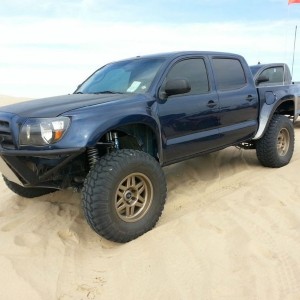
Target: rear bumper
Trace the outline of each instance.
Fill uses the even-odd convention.
[[[49,180],[53,174],[57,173],[62,168],[76,157],[84,152],[86,148],[76,148],[53,150],[11,150],[3,149],[0,145],[0,172],[9,180],[18,184],[22,186],[40,186],[42,182]],[[29,168],[24,162],[25,157],[28,159],[32,158],[59,159],[60,161],[57,165],[53,166],[50,170],[38,175]]]

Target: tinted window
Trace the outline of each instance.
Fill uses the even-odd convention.
[[[213,59],[213,61],[214,71],[216,83],[219,90],[227,90],[238,89],[242,87],[246,84],[246,80],[243,68],[239,60],[235,59],[219,58]]]
[[[283,76],[284,72],[283,67],[272,67],[263,71],[260,75],[261,76],[265,76],[269,78],[269,80],[268,82],[260,83],[260,85],[262,84],[267,85],[271,83],[283,83]]]
[[[191,90],[188,94],[197,94],[206,93],[209,91],[209,87],[206,69],[206,67],[203,59],[189,59],[178,62],[174,65],[167,76],[168,81],[170,79],[183,78],[187,79],[191,86]]]

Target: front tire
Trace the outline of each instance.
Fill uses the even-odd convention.
[[[26,198],[34,198],[58,191],[56,189],[46,188],[39,188],[23,187],[9,180],[4,176],[3,175],[3,179],[6,185],[11,191],[20,196]]]
[[[286,116],[280,115],[274,115],[271,120],[268,128],[263,137],[257,141],[256,146],[257,157],[263,166],[274,168],[278,168],[287,165],[290,161],[292,157],[294,149],[294,128],[292,122]]]
[[[100,159],[91,170],[86,179],[82,193],[82,203],[85,216],[92,229],[102,236],[109,240],[123,243],[134,239],[153,228],[161,215],[165,203],[166,195],[166,183],[164,174],[158,162],[152,157],[144,152],[126,149],[114,152],[105,156]]]

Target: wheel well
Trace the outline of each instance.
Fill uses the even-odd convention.
[[[294,103],[291,99],[291,101],[287,101],[280,104],[276,109],[274,113],[277,114],[284,115],[292,117],[294,117],[294,112],[295,110]]]
[[[157,157],[158,147],[156,138],[155,134],[152,129],[148,126],[143,124],[132,124],[134,125],[129,125],[118,128],[117,130],[121,132],[120,139],[120,148],[136,149],[141,150],[149,154],[154,157]]]
[[[158,154],[158,145],[154,131],[148,126],[144,124],[132,124],[123,126],[110,130],[112,132],[116,132],[118,136],[118,147],[121,149],[129,149],[140,150],[149,154],[157,159]]]

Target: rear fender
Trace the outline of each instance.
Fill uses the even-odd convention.
[[[283,98],[289,98],[285,100],[282,99],[277,101],[272,104],[267,104],[271,102],[266,101],[263,105],[260,111],[259,120],[259,127],[257,132],[254,138],[252,139],[255,140],[260,139],[264,134],[267,129],[270,122],[274,114],[277,113],[283,115],[288,115],[294,118],[295,116],[295,105],[294,96],[290,97],[286,96]],[[274,98],[276,101],[276,96],[274,93]]]

